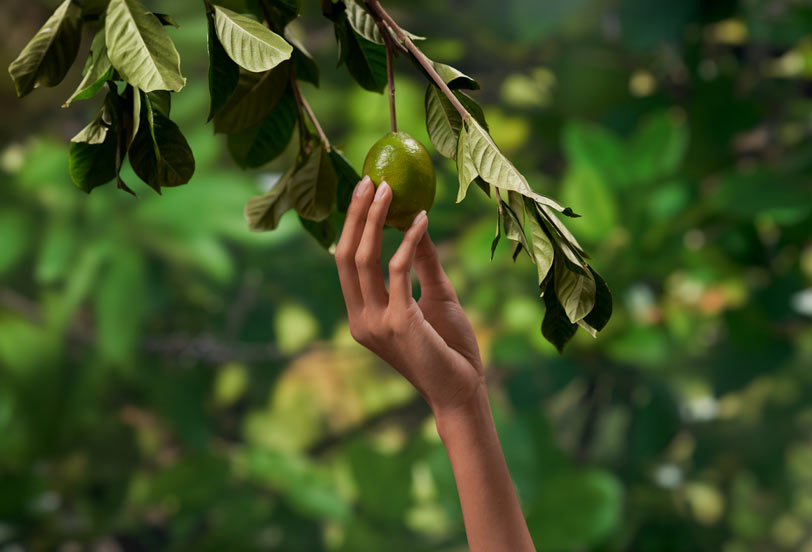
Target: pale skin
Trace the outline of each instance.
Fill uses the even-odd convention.
[[[455,291],[440,263],[437,251],[427,232],[428,220],[425,212],[418,214],[389,263],[389,283],[387,287],[380,260],[383,225],[392,197],[391,187],[383,183],[376,189],[367,176],[356,187],[335,253],[335,257],[353,337],[402,374],[426,400],[434,413],[437,430],[447,451],[454,474],[461,504],[469,547],[472,552],[516,551],[535,551],[501,448],[490,408],[481,358],[473,329],[460,304]],[[416,270],[421,287],[421,298],[416,301],[412,295],[411,268]]]

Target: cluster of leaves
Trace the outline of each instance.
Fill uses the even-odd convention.
[[[463,90],[477,90],[480,84],[455,68],[418,56],[404,45],[423,38],[385,24],[360,0],[322,2],[322,14],[333,22],[338,48],[338,61],[364,90],[382,92],[387,83],[386,48],[405,54],[429,79],[425,97],[426,125],[430,139],[439,153],[456,161],[460,187],[457,200],[462,202],[472,181],[497,203],[497,227],[491,257],[503,233],[513,244],[513,259],[524,251],[537,267],[539,289],[546,307],[541,333],[561,351],[580,326],[594,336],[609,322],[613,301],[605,281],[586,263],[586,253],[555,213],[577,218],[572,210],[534,192],[524,177],[501,152],[489,134],[482,108]],[[304,228],[327,250],[332,246],[358,175],[340,151],[332,147],[299,91],[299,80],[319,86],[319,66],[287,25],[299,16],[298,0],[262,0],[250,3],[247,16],[207,1],[210,106],[208,118],[217,133],[226,134],[229,152],[241,168],[259,168],[283,154],[298,128],[298,152],[293,165],[266,193],[248,200],[244,213],[252,230],[274,230],[285,212],[295,209]],[[71,141],[70,173],[76,185],[87,192],[115,178],[119,188],[133,193],[120,177],[121,164],[127,154],[136,174],[159,193],[163,186],[177,186],[188,182],[194,171],[194,159],[185,138],[169,117],[170,94],[184,88],[179,56],[163,25],[175,25],[172,17],[150,12],[136,0],[110,0],[103,9],[85,10],[74,0],[65,0],[9,68],[21,97],[38,85],[53,86],[62,80],[77,54],[83,18],[97,21],[100,27],[91,46],[82,81],[67,103],[94,96],[107,85],[108,92],[99,115]],[[450,94],[465,108],[458,112]],[[449,88],[442,90],[438,78]]]
[[[127,155],[136,174],[159,194],[162,188],[185,184],[193,176],[195,165],[193,154],[184,136],[170,117],[171,92],[179,92],[187,83],[180,70],[180,58],[164,26],[177,25],[170,15],[150,13],[138,0],[111,0],[104,6],[92,3],[83,4],[74,0],[64,0],[8,68],[20,98],[39,86],[55,86],[62,81],[77,57],[84,22],[96,24],[98,29],[92,41],[80,84],[63,106],[67,107],[74,101],[92,98],[106,87],[107,91],[102,108],[96,118],[71,139],[70,173],[75,185],[88,192],[115,179],[119,189],[135,194],[120,177],[122,164]]]

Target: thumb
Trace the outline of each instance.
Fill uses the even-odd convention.
[[[429,235],[427,230],[423,235],[417,246],[414,259],[414,265],[421,287],[421,296],[431,300],[452,300],[457,301],[456,293],[441,264],[437,250]]]

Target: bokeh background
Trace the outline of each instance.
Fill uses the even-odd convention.
[[[548,551],[812,551],[812,67],[812,5],[802,0],[454,0],[387,1],[385,5],[407,29],[430,38],[421,44],[432,58],[457,66],[482,82],[481,101],[495,140],[538,190],[572,206],[584,218],[567,221],[614,292],[615,316],[596,341],[581,331],[562,357],[542,337],[534,267],[521,256],[514,266],[506,244],[488,261],[496,214],[478,192],[457,206],[454,164],[437,156],[439,191],[429,228],[481,342],[501,441],[538,549]],[[332,258],[287,215],[274,233],[249,234],[241,212],[244,203],[288,167],[290,155],[256,172],[242,172],[229,160],[224,143],[207,124],[205,18],[200,2],[147,1],[148,6],[174,15],[182,29],[170,29],[190,84],[174,100],[173,113],[197,154],[197,173],[189,184],[158,197],[127,169],[123,178],[141,194],[137,200],[107,185],[87,196],[72,186],[67,171],[68,140],[97,111],[99,99],[58,108],[78,83],[82,59],[62,85],[16,100],[10,78],[0,84],[0,551],[278,550],[285,551],[461,551],[467,548],[452,474],[426,405],[393,371],[352,342]],[[302,87],[329,135],[359,170],[366,151],[388,128],[386,97],[360,90],[337,64],[333,32],[314,0],[303,1],[305,41],[322,65],[322,88]],[[49,0],[4,0],[0,29],[4,68],[57,4]],[[397,85],[400,126],[427,144],[420,75],[401,57]],[[385,255],[394,251],[399,235],[387,232]]]

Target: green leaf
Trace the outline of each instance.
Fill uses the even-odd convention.
[[[595,281],[596,287],[595,300],[595,304],[592,310],[581,320],[588,324],[597,331],[601,331],[606,325],[611,317],[613,309],[613,300],[612,295],[605,281],[596,271],[589,267],[589,269]]]
[[[649,116],[637,130],[631,141],[627,155],[629,162],[628,169],[634,182],[647,183],[660,178],[672,175],[680,166],[686,154],[689,139],[688,132],[685,122],[682,118],[669,111],[662,111]]]
[[[384,44],[384,40],[379,28],[371,14],[356,0],[345,0],[347,19],[353,30],[360,35],[369,41],[379,44]]]
[[[540,216],[536,210],[534,202],[528,198],[525,198],[526,216],[526,226],[531,242],[532,257],[537,268],[538,280],[540,287],[545,280],[554,262],[554,246],[544,227],[544,223],[540,220]]]
[[[544,206],[552,208],[560,212],[564,212],[565,208],[553,200],[535,193],[530,187],[525,178],[499,150],[487,132],[478,121],[472,118],[465,125],[467,148],[478,174],[487,182],[499,188],[516,192],[532,199]]]
[[[465,197],[469,186],[478,176],[472,160],[468,151],[467,144],[467,132],[460,132],[458,136],[457,151],[455,155],[457,164],[459,187],[457,198],[458,203],[462,201]]]
[[[502,213],[501,204],[497,204],[497,210],[496,233],[494,238],[491,244],[491,249],[490,260],[492,261],[497,247],[501,237],[501,233]]]
[[[290,85],[290,63],[285,63],[272,70],[262,74],[246,72],[241,73],[238,86],[227,103],[214,117],[215,133],[235,133],[255,126],[269,114],[286,91]]]
[[[62,106],[67,108],[73,101],[78,100],[88,99],[96,95],[108,80],[112,80],[113,76],[113,68],[108,57],[105,42],[104,29],[100,29],[96,34],[91,44],[89,56],[83,73],[84,77],[72,95]]]
[[[300,8],[300,0],[267,0],[266,4],[269,8],[271,19],[275,28],[281,29],[285,29],[288,24],[299,16]]]
[[[69,172],[72,180],[77,187],[88,193],[97,187],[107,183],[116,177],[116,151],[117,145],[116,132],[107,132],[104,141],[100,144],[92,144],[85,142],[71,141],[69,155]]]
[[[297,106],[292,93],[290,89],[277,103],[269,115],[258,125],[242,131],[228,135],[228,148],[236,163],[243,168],[255,168],[270,162],[281,154],[287,146],[293,134],[297,119]]]
[[[167,26],[171,26],[179,29],[181,28],[177,21],[171,15],[163,13],[159,13],[153,12],[153,15],[160,21],[162,25]]]
[[[577,325],[572,323],[569,319],[566,312],[559,302],[556,292],[554,278],[548,281],[544,295],[545,309],[545,313],[541,328],[543,336],[556,347],[559,353],[562,353],[568,341],[573,337],[577,330]],[[553,263],[557,265],[559,261]]]
[[[153,108],[148,97],[144,95],[146,112],[142,118],[141,129],[129,149],[130,162],[134,171],[139,177],[157,192],[160,193],[162,187],[172,187],[182,185],[188,182],[194,173],[195,165],[193,154],[184,136],[175,123]]]
[[[181,91],[187,80],[181,75],[179,55],[170,37],[158,18],[150,12],[137,0],[110,0],[105,20],[105,37],[109,59],[121,78],[133,86],[146,92],[157,90]]]
[[[477,81],[461,72],[452,66],[436,62],[432,62],[433,67],[446,84],[452,89],[458,89],[479,90],[480,86]]]
[[[337,176],[337,208],[339,213],[346,213],[348,207],[352,199],[352,194],[357,183],[362,179],[349,162],[340,151],[333,147],[329,154],[330,161]]]
[[[572,323],[576,323],[587,315],[595,307],[596,283],[591,273],[584,273],[580,271],[571,269],[569,264],[560,259],[555,264],[555,271],[554,275],[556,294],[561,305]]]
[[[271,188],[267,193],[250,198],[245,206],[244,215],[252,231],[261,231],[272,230],[276,228],[282,215],[292,207],[287,188],[290,180],[296,170],[295,166],[282,176]]]
[[[71,142],[93,144],[101,144],[106,140],[109,128],[108,124],[104,123],[104,114],[105,110],[104,107],[92,121],[71,139]]]
[[[64,0],[35,35],[9,67],[9,73],[14,82],[18,98],[25,96],[38,86],[54,87],[62,81],[73,63],[77,54],[81,39],[81,9],[70,0]]]
[[[299,216],[299,220],[307,232],[313,236],[316,240],[324,249],[329,250],[335,242],[337,234],[336,224],[332,216],[320,221],[313,221]]]
[[[298,170],[294,173],[288,185],[288,190],[292,204],[301,217],[316,221],[324,220],[331,212],[335,201],[338,178],[323,144],[318,142]]]
[[[502,216],[505,234],[505,237],[514,242],[515,246],[523,248],[528,254],[532,256],[531,250],[524,231],[523,226],[518,213],[508,204],[503,201],[500,201],[502,212]],[[520,250],[514,248],[514,261]],[[521,211],[522,217],[525,214]]]
[[[210,100],[210,107],[207,121],[211,120],[226,104],[237,87],[240,77],[239,67],[228,55],[217,37],[213,16],[209,14],[207,18],[208,24],[208,34],[207,39],[209,62],[208,76]]]
[[[295,33],[289,27],[285,29],[284,35],[286,39],[293,47],[291,61],[294,73],[297,79],[310,83],[318,87],[320,72],[318,64]]]
[[[347,68],[351,75],[362,88],[376,92],[382,92],[387,83],[386,70],[386,59],[385,48],[364,38],[356,33],[346,20],[335,25],[344,25],[344,30],[337,30],[340,43],[340,56],[339,63],[346,60]]]
[[[460,132],[463,120],[451,102],[435,84],[429,83],[425,94],[426,126],[431,141],[440,154],[452,159],[456,159]],[[455,95],[471,115],[487,130],[484,113],[476,101],[461,92],[454,91]]]
[[[169,119],[171,108],[171,94],[167,91],[162,91],[155,91],[146,93],[147,98],[149,101],[149,106],[152,111],[159,113]]]
[[[290,58],[293,48],[280,36],[273,32],[264,25],[248,17],[236,13],[226,8],[214,5],[216,33],[225,50],[232,60],[245,69],[252,72],[262,72],[270,70],[282,62]]]
[[[573,222],[573,229],[579,232],[579,237],[596,242],[605,238],[617,224],[618,213],[614,198],[601,174],[588,165],[575,165],[570,167],[566,173],[562,184],[561,197],[565,203],[574,207],[582,214],[583,218]]]

